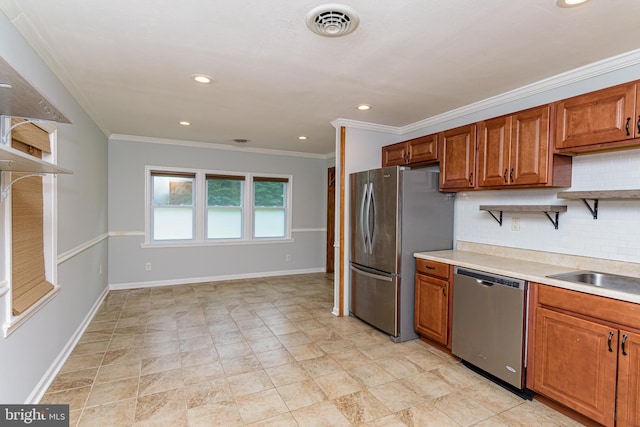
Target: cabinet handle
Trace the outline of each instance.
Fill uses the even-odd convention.
[[[469,177],[469,185],[472,186],[473,184],[472,180],[473,174],[473,172],[470,172]]]
[[[504,182],[507,183],[507,177],[508,169],[509,168],[505,169],[503,176]]]
[[[638,134],[640,134],[640,116],[639,114],[638,119],[637,126],[638,130]]]
[[[429,270],[434,270],[437,268],[429,265],[425,265],[425,268]]]
[[[510,172],[510,180],[513,184],[514,180],[513,176],[514,170],[514,168],[512,168]]]
[[[629,124],[631,119],[631,117],[628,117],[626,123],[625,130],[626,128],[626,136],[630,136],[629,128]]]
[[[613,352],[613,350],[611,346],[612,342],[612,339],[614,335],[614,332],[610,332],[608,339],[608,350],[609,352]]]
[[[626,334],[623,334],[623,336],[621,344],[622,354],[625,356],[627,356],[626,347],[625,349],[626,343],[626,341],[628,337]]]
[[[442,285],[442,290],[443,296],[447,297],[446,296],[446,285]],[[626,338],[626,335],[625,336]]]

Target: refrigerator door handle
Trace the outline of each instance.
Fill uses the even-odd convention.
[[[369,254],[373,254],[373,243],[375,236],[376,212],[376,201],[374,195],[373,187],[373,183],[374,182],[370,183],[369,200],[370,200],[369,207],[369,223],[367,227],[369,236]]]
[[[372,198],[371,189],[373,184],[369,183],[365,185],[365,189],[364,189],[366,201],[367,201],[365,211],[365,220],[364,229],[366,233],[367,246],[365,246],[365,252],[371,253],[372,248],[372,244],[370,228],[370,211]]]
[[[393,282],[393,277],[371,273],[358,268],[351,265],[351,270],[352,270],[357,273],[372,278],[389,282]]]
[[[363,195],[362,200],[360,208],[360,219],[362,234],[362,240],[364,252],[366,254],[368,250],[368,228],[367,216],[365,215],[368,198],[367,189],[367,183],[364,184]]]

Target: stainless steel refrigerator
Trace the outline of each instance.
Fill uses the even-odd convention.
[[[389,334],[392,341],[399,342],[417,338],[414,328],[414,302],[415,268],[414,252],[436,250],[451,249],[453,242],[453,228],[454,194],[439,192],[439,173],[423,170],[412,170],[395,166],[350,174],[350,314]]]

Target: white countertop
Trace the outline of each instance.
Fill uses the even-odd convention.
[[[414,253],[414,257],[465,267],[539,283],[625,301],[640,303],[640,293],[629,293],[555,279],[551,279],[545,276],[579,270],[579,268],[573,268],[565,266],[550,264],[469,251],[459,250],[445,250],[441,251],[418,252]]]

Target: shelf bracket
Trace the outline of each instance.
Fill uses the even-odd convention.
[[[499,211],[499,219],[492,211],[488,210],[486,211],[498,222],[500,226],[502,226],[503,220],[503,211]]]
[[[597,219],[598,215],[598,199],[591,199],[581,198],[582,201],[588,209],[591,214],[592,214],[593,218],[593,219]],[[592,200],[593,202],[593,207],[591,206],[587,200]]]
[[[5,177],[5,173],[11,173],[7,171],[1,171],[0,176],[0,201],[4,201],[8,196],[9,190],[12,185],[21,180],[30,177],[38,176],[43,177],[46,175],[43,173],[29,173],[16,178],[10,181],[8,184],[4,185],[3,182]]]
[[[559,212],[555,212],[555,221],[549,214],[549,212],[545,211],[544,213],[550,221],[554,226],[556,230],[558,229],[559,221]]]
[[[7,144],[8,140],[8,136],[11,131],[17,127],[26,124],[30,123],[35,124],[39,124],[44,123],[44,121],[40,119],[25,119],[21,121],[14,124],[7,129],[2,133],[1,139],[1,143],[6,144]],[[9,117],[11,116],[7,116],[5,117]],[[4,121],[3,119],[3,123],[4,125]]]

